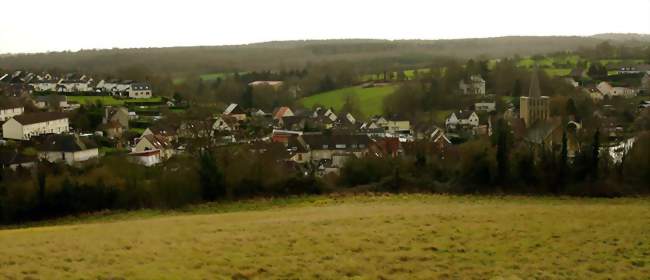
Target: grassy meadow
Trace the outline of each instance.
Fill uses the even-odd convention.
[[[299,101],[307,108],[312,108],[313,106],[318,104],[327,107],[331,107],[336,110],[340,110],[344,104],[347,94],[358,96],[360,107],[360,109],[366,117],[381,114],[383,110],[383,101],[385,97],[393,93],[398,87],[394,85],[387,86],[364,88],[358,86],[345,88],[322,93],[304,98]]]
[[[368,195],[343,197],[313,197],[206,205],[182,212],[164,213],[144,210],[65,221],[58,225],[0,230],[0,278],[13,279],[257,279],[517,279],[539,278],[546,279],[646,279],[650,273],[650,203],[647,198],[601,199],[453,196],[436,195]]]

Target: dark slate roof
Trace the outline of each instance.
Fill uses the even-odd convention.
[[[35,96],[35,99],[40,102],[60,102],[67,101],[67,97],[64,95],[51,94],[49,95],[43,95]]]
[[[130,85],[133,90],[150,90],[151,88],[152,87],[148,84],[144,83],[134,83]]]
[[[324,149],[324,145],[328,147],[326,149],[332,150],[339,149],[341,150],[350,149],[352,145],[360,146],[358,145],[364,145],[364,147],[368,147],[368,146],[371,141],[369,137],[365,134],[361,135],[335,135],[313,134],[305,134],[301,136],[304,141],[310,149]],[[337,145],[345,145],[345,148],[337,148]]]
[[[79,137],[75,135],[70,135],[60,134],[58,135],[48,135],[38,148],[38,150],[43,151],[75,152],[80,151],[97,148],[98,147],[96,143],[90,139],[83,137]]]
[[[295,125],[300,125],[301,123],[302,122],[306,120],[306,118],[305,117],[297,116],[289,116],[285,117],[282,117],[282,122],[284,127],[289,128],[293,127]]]
[[[4,102],[0,102],[0,109],[3,110],[7,109],[20,108],[25,106],[21,105],[19,101],[13,98],[10,98]]]
[[[156,149],[164,149],[171,148],[172,144],[164,137],[160,135],[152,135],[151,134],[143,136],[143,138],[147,139]]]
[[[457,118],[460,119],[467,119],[471,116],[474,111],[470,110],[462,110],[455,112]]]
[[[557,128],[562,124],[558,119],[550,119],[545,121],[539,121],[534,124],[528,130],[525,137],[528,141],[536,144],[540,144]]]
[[[33,124],[37,123],[63,119],[68,117],[67,114],[58,112],[36,112],[34,113],[24,114],[13,117],[16,121],[23,125]]]

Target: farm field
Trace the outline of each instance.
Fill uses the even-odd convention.
[[[336,279],[592,279],[643,279],[650,275],[650,204],[649,198],[600,199],[454,196],[434,195],[367,195],[343,197],[311,197],[282,200],[277,204],[271,201],[257,201],[198,207],[195,212],[165,215],[147,210],[118,214],[112,218],[80,221],[66,225],[0,230],[0,278],[15,279],[29,278],[70,279],[84,278],[129,279],[298,279],[313,278]]]
[[[199,76],[202,81],[214,81],[220,78],[223,79],[230,76],[234,75],[234,71],[233,73],[227,72],[216,72],[214,73],[209,73],[203,74]],[[181,84],[187,79],[183,77],[177,77],[172,80],[172,83],[177,85]],[[239,72],[240,75],[246,74],[248,72]]]
[[[122,105],[134,102],[158,102],[162,101],[162,97],[155,97],[143,99],[117,99],[111,96],[68,96],[67,98],[68,102],[75,102],[83,105],[88,104],[94,104],[99,101],[104,105]]]
[[[365,117],[381,114],[383,110],[383,101],[385,97],[393,93],[397,89],[397,85],[389,85],[391,86],[374,87],[370,88],[354,87],[350,87],[326,92],[300,99],[300,101],[305,107],[310,108],[318,104],[327,107],[331,107],[336,110],[340,110],[344,104],[346,95],[350,94],[358,97],[361,108],[360,108]]]

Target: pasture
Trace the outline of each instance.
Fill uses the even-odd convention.
[[[317,105],[334,108],[335,110],[339,110],[343,107],[347,95],[353,95],[358,97],[361,112],[363,113],[365,117],[381,114],[383,110],[383,101],[385,97],[393,93],[397,89],[397,85],[391,85],[385,86],[367,88],[357,87],[350,87],[322,93],[300,99],[300,103],[307,108],[311,108]]]
[[[115,215],[111,218],[87,219],[63,225],[0,230],[0,278],[17,279],[298,279],[312,278],[335,279],[567,279],[646,279],[650,271],[650,202],[647,198],[601,199],[457,196],[433,195],[366,195],[343,197],[312,197],[283,200],[279,204],[269,200],[208,205],[184,212],[161,213],[144,210]]]

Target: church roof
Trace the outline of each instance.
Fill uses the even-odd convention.
[[[540,85],[539,84],[538,71],[537,66],[533,71],[531,78],[529,92],[529,97],[534,98],[539,98],[541,95]]]

